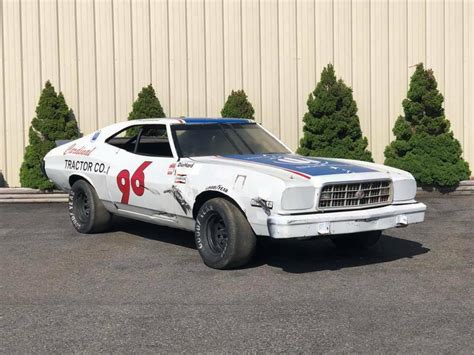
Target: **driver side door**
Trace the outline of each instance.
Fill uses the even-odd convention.
[[[115,153],[107,179],[107,184],[111,200],[118,210],[139,219],[150,219],[165,224],[176,223],[176,216],[169,212],[169,206],[173,203],[172,196],[169,192],[174,181],[174,169],[177,159],[173,155],[168,138],[166,125],[148,124],[130,128],[120,133],[108,141],[109,145],[118,142]],[[127,141],[126,136],[132,136]],[[120,145],[121,139],[124,144]]]

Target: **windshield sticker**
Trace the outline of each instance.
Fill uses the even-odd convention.
[[[91,149],[87,149],[87,147],[83,146],[76,148],[76,143],[74,143],[64,151],[63,155],[69,155],[67,154],[73,155],[77,155],[90,156],[90,154],[97,148],[95,147]]]
[[[165,190],[164,193],[170,193],[173,197],[178,203],[185,214],[188,214],[191,210],[191,208],[184,198],[180,190],[174,185],[172,185],[171,189]]]

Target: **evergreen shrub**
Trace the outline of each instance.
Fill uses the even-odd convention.
[[[446,119],[443,104],[443,97],[437,88],[437,83],[432,70],[425,70],[420,62],[411,78],[410,86],[407,95],[402,104],[405,116],[400,116],[395,123],[393,130],[396,139],[385,148],[385,164],[408,171],[414,176],[418,183],[425,186],[446,187],[454,187],[462,180],[469,179],[470,173],[468,163],[463,160],[461,146],[450,129],[450,122]]]
[[[229,96],[221,112],[222,117],[251,119],[254,120],[254,115],[255,111],[252,105],[249,101],[247,96],[244,90],[239,90],[235,91],[233,89]]]
[[[345,84],[341,79],[337,80],[332,63],[323,69],[319,83],[309,97],[307,101],[308,111],[303,118],[304,125],[303,130],[303,137],[300,142],[298,153],[307,156],[329,157],[373,161],[371,153],[367,148],[368,144],[367,138],[363,137],[357,112],[357,106],[352,94],[352,89]]]
[[[36,117],[33,118],[29,131],[29,144],[26,148],[23,162],[20,169],[20,182],[23,187],[36,188],[43,190],[48,190],[53,189],[54,184],[47,179],[41,172],[41,165],[44,157],[49,151],[55,147],[55,140],[73,140],[80,137],[80,133],[73,112],[66,103],[62,93],[57,94],[54,88],[48,80],[42,91],[36,111]]]

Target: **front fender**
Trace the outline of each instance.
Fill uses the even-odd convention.
[[[204,203],[210,199],[219,197],[227,199],[231,201],[236,204],[246,216],[246,206],[242,198],[240,198],[237,194],[228,192],[226,193],[220,191],[210,190],[204,190],[197,195],[192,206],[193,216],[195,218],[200,208]]]

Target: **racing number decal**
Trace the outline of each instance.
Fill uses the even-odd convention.
[[[116,179],[118,188],[122,193],[121,203],[128,204],[130,195],[130,186],[136,196],[143,196],[145,189],[145,177],[144,170],[153,162],[149,161],[145,161],[137,168],[130,179],[130,172],[125,169],[119,172]]]

